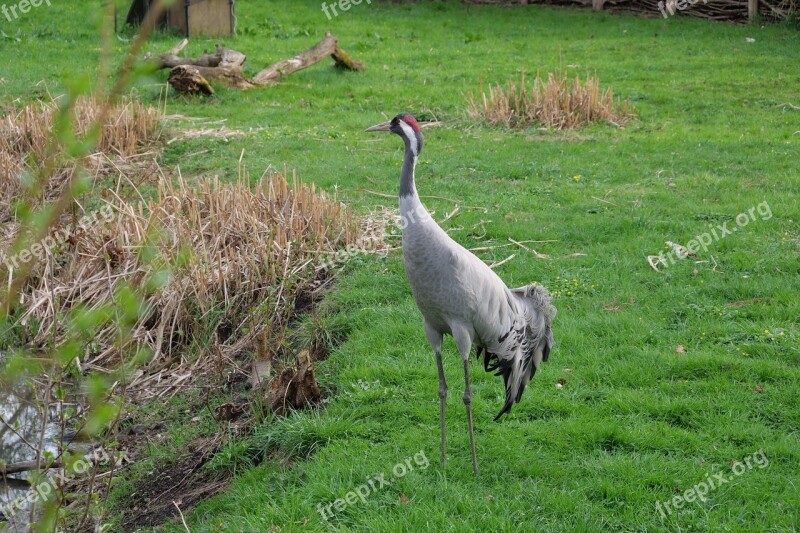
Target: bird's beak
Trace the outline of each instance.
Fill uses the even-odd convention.
[[[365,131],[368,132],[386,131],[386,132],[390,131],[390,129],[391,121],[376,125],[366,129]]]

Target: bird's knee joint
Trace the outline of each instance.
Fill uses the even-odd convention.
[[[466,391],[463,397],[464,404],[468,406],[471,405],[471,394],[467,392]]]
[[[444,398],[446,398],[447,394],[447,390],[448,390],[446,386],[440,386],[439,389],[439,397],[443,399]]]

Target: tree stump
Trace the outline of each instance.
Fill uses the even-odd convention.
[[[168,83],[178,92],[184,94],[196,94],[213,95],[214,91],[209,83],[200,73],[196,67],[185,65],[179,65],[172,69],[168,77]]]

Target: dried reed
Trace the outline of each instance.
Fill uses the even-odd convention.
[[[549,73],[545,82],[537,72],[531,91],[526,90],[525,74],[523,70],[519,84],[509,83],[505,89],[498,84],[489,88],[488,94],[482,91],[479,100],[472,93],[468,97],[468,113],[472,118],[485,121],[491,125],[518,128],[540,125],[550,128],[567,129],[578,127],[591,122],[606,121],[618,126],[623,124],[633,116],[634,112],[628,101],[616,102],[611,88],[601,92],[598,78],[590,77],[583,84],[577,75],[571,82],[566,73]]]
[[[57,251],[50,250],[22,291],[17,325],[29,337],[32,350],[45,346],[55,338],[58,343],[68,335],[58,319],[79,305],[92,309],[112,302],[120,283],[139,285],[163,265],[171,265],[168,283],[146,297],[145,310],[133,329],[133,343],[150,348],[154,356],[129,385],[128,392],[141,399],[168,394],[183,381],[215,366],[221,358],[227,358],[252,345],[256,336],[266,331],[275,350],[280,346],[297,294],[313,289],[319,282],[316,266],[321,256],[356,242],[360,234],[358,222],[341,203],[281,172],[266,173],[253,190],[244,179],[237,183],[222,183],[215,178],[190,186],[181,178],[174,184],[162,178],[156,198],[146,203],[132,203],[115,195],[108,202],[115,216],[108,222],[91,225]],[[118,366],[121,349],[114,324],[107,325],[80,358],[80,368],[103,371]],[[145,247],[155,251],[151,261],[142,260]]]
[[[56,197],[71,176],[75,165],[69,158],[59,157],[58,150],[51,154],[52,132],[58,107],[57,100],[34,103],[16,112],[0,117],[0,223],[12,218],[12,202],[26,192],[20,179],[23,171],[35,176],[48,157],[56,157],[58,161],[54,172],[48,178],[39,198],[28,198],[33,204]],[[137,99],[126,99],[119,105],[113,108],[101,131],[94,155],[87,158],[86,167],[92,172],[102,172],[110,167],[110,158],[131,158],[156,141],[161,135],[162,109],[142,104]],[[96,97],[82,97],[76,103],[74,111],[75,136],[83,139],[99,114],[102,104]]]

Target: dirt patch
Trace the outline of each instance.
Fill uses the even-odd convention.
[[[135,531],[143,527],[155,527],[177,518],[179,507],[184,514],[202,500],[213,496],[227,489],[233,476],[232,469],[213,472],[202,467],[212,459],[224,443],[224,430],[214,435],[193,440],[182,447],[183,451],[175,461],[168,465],[159,465],[148,475],[136,481],[133,493],[128,496],[127,501],[135,504],[121,510],[123,531]],[[307,351],[298,357],[299,367],[286,366],[268,383],[254,390],[266,396],[276,414],[287,415],[294,409],[300,409],[309,405],[318,405],[322,397],[319,386],[316,381]],[[217,407],[213,411],[218,422],[231,424],[227,430],[241,438],[251,432],[253,418],[248,401],[240,397]],[[131,427],[130,434],[122,439],[124,447],[129,449],[132,456],[136,457],[147,453],[142,448],[142,435],[154,432],[156,428],[142,430],[142,424]],[[254,457],[255,465],[265,457]]]
[[[178,507],[184,514],[198,503],[227,489],[233,476],[233,470],[211,471],[203,466],[216,455],[231,435],[238,439],[247,438],[259,418],[253,411],[253,405],[262,403],[253,399],[259,397],[279,416],[289,415],[291,411],[319,405],[323,396],[314,374],[313,361],[308,350],[303,350],[296,354],[293,361],[281,361],[269,376],[253,385],[253,377],[241,369],[249,367],[249,358],[257,357],[258,349],[251,354],[243,354],[235,360],[236,371],[228,373],[221,387],[225,392],[222,402],[211,407],[208,400],[199,395],[186,412],[193,414],[205,409],[209,410],[219,426],[214,434],[195,439],[182,446],[176,460],[168,464],[159,464],[149,473],[134,482],[135,488],[125,501],[126,506],[119,509],[123,531],[135,531],[145,527],[154,527],[179,518]],[[132,462],[146,458],[150,437],[163,441],[166,426],[162,423],[150,424],[132,418],[123,422],[118,439]],[[255,465],[265,459],[265,455],[249,457]],[[301,308],[307,305],[303,300]]]
[[[184,453],[171,465],[159,468],[152,475],[138,481],[134,492],[130,496],[130,501],[135,501],[136,505],[123,511],[123,531],[134,531],[144,527],[151,527],[161,525],[179,515],[177,505],[182,511],[191,507],[201,500],[215,495],[228,487],[231,476],[230,472],[210,472],[202,468],[219,448],[220,440],[216,438],[200,438],[186,444]]]

